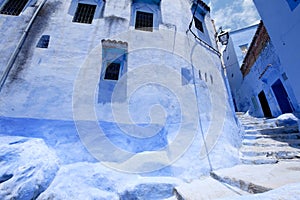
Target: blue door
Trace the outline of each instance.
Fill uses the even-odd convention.
[[[279,79],[271,86],[277,100],[277,101],[282,113],[292,113],[293,111],[292,107],[290,103],[288,95],[280,79]]]

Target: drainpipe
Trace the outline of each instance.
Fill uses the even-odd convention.
[[[5,68],[5,70],[0,80],[0,93],[6,80],[10,71],[12,68],[19,53],[22,48],[25,41],[28,35],[28,33],[37,15],[47,0],[43,0],[39,5],[28,24],[23,33],[17,45],[17,46],[11,56]]]

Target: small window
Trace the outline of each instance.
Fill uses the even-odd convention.
[[[138,11],[136,12],[136,16],[135,29],[139,30],[148,31],[152,32],[153,30],[153,13],[150,13]]]
[[[201,71],[199,69],[198,73],[199,75],[199,79],[202,80]]]
[[[42,35],[42,36],[39,41],[37,45],[36,46],[36,47],[41,48],[48,48],[49,43],[50,39],[50,35]]]
[[[243,54],[247,54],[248,50],[248,44],[244,44],[239,46]]]
[[[199,31],[204,32],[203,25],[203,24],[198,18],[194,17],[195,26]]]
[[[83,23],[91,24],[93,20],[95,12],[97,6],[96,5],[92,5],[79,3],[74,17],[72,22]]]
[[[105,72],[105,76],[104,79],[109,80],[117,80],[119,79],[120,65],[121,67],[120,63],[109,63],[107,67]]]
[[[282,75],[283,80],[286,81],[288,78],[286,73],[284,72]]]
[[[8,0],[1,9],[0,12],[0,14],[11,15],[18,16],[22,11],[28,2],[28,0]]]

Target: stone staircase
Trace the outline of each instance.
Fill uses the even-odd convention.
[[[245,164],[269,164],[276,163],[281,160],[300,160],[300,134],[296,123],[288,125],[279,124],[277,119],[256,118],[243,113],[237,113],[237,116],[243,126],[245,130],[245,134],[243,138],[242,145],[240,150],[241,156],[241,161]]]
[[[251,194],[261,193],[266,194],[260,199],[271,199],[266,192],[286,185],[298,183],[300,175],[300,134],[298,129],[297,118],[285,121],[279,118],[274,119],[258,118],[252,117],[244,113],[237,113],[237,117],[245,129],[245,133],[243,137],[242,145],[240,152],[242,163],[230,168],[220,169],[211,172],[210,177],[203,177],[198,180],[194,180],[190,183],[184,183],[174,188],[174,196],[165,200],[183,200],[216,199],[243,199],[244,194],[246,199],[257,199],[253,196],[247,196]],[[285,191],[282,196],[274,199],[285,199]]]

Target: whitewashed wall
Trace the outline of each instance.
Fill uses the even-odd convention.
[[[238,162],[238,149],[240,142],[239,130],[231,109],[222,71],[220,59],[216,53],[197,41],[191,33],[187,32],[192,15],[190,2],[183,0],[162,0],[161,5],[161,21],[159,27],[152,32],[136,31],[130,23],[131,19],[131,1],[107,1],[104,7],[103,17],[95,18],[91,24],[72,23],[75,4],[70,1],[54,1],[48,0],[37,17],[26,41],[4,86],[0,96],[2,126],[12,134],[19,134],[18,130],[23,128],[23,135],[30,135],[30,131],[39,130],[60,153],[65,163],[83,160],[85,156],[65,155],[68,151],[64,152],[64,144],[71,141],[55,142],[60,139],[58,126],[69,127],[70,134],[65,129],[63,137],[70,138],[74,133],[74,124],[65,121],[73,121],[89,122],[94,120],[103,122],[105,130],[112,132],[111,140],[115,139],[116,144],[126,146],[121,140],[122,136],[115,137],[118,132],[114,127],[115,123],[126,124],[128,119],[118,116],[126,116],[130,110],[130,118],[138,124],[150,123],[152,118],[154,126],[160,127],[165,137],[158,141],[152,141],[143,147],[156,149],[175,140],[178,127],[183,127],[182,136],[186,135],[181,142],[185,142],[186,138],[191,138],[190,148],[182,149],[182,144],[177,144],[179,148],[169,148],[166,157],[168,165],[172,160],[172,154],[179,150],[186,150],[184,156],[177,161],[170,173],[168,168],[160,173],[185,177],[197,177],[210,171],[207,154],[211,155],[211,164],[214,169],[226,166],[230,166]],[[151,84],[133,94],[126,92],[129,97],[126,102],[97,104],[97,97],[105,94],[98,94],[98,88],[102,83],[100,79],[100,74],[102,66],[102,48],[101,43],[102,39],[128,42],[128,76],[120,80],[120,88],[127,86],[126,90],[130,91],[131,84],[140,84],[147,79]],[[214,28],[208,12],[205,18],[205,39],[215,48]],[[45,49],[35,48],[41,35],[50,35],[49,47]],[[51,124],[55,122],[56,129],[50,133],[40,124]],[[107,161],[114,162],[114,156],[121,156],[107,147],[110,156]],[[29,123],[28,119],[44,120],[43,123],[37,121],[36,127],[32,124],[23,127],[22,124]],[[80,128],[91,133],[96,130],[83,124]],[[206,153],[203,143],[203,136],[210,147]],[[116,116],[111,109],[115,106],[121,109],[115,109],[119,112]],[[51,133],[57,136],[54,142]],[[164,87],[155,85],[163,83]],[[164,164],[165,160],[156,165]],[[134,155],[131,159],[138,159]],[[157,111],[156,104],[160,105]],[[15,17],[8,20],[14,21]],[[126,161],[122,166],[127,166]]]

